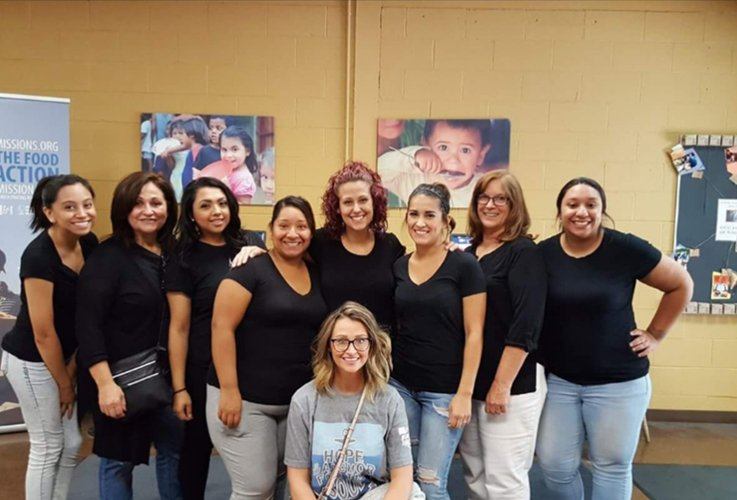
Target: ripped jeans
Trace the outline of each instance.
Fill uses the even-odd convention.
[[[404,401],[408,420],[415,470],[415,478],[428,500],[450,499],[447,489],[448,474],[455,451],[461,438],[463,429],[449,429],[448,424],[448,407],[454,394],[439,393],[410,390],[393,378],[389,382],[399,393]]]

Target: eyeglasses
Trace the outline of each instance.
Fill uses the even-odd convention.
[[[329,339],[335,349],[339,352],[345,352],[352,344],[356,351],[360,352],[364,352],[368,350],[371,343],[370,338],[366,337],[360,337],[352,340],[350,340],[343,338],[333,339]]]
[[[478,195],[477,201],[478,205],[485,206],[491,201],[495,206],[506,206],[510,203],[510,199],[506,195],[501,195],[489,196],[485,194]]]

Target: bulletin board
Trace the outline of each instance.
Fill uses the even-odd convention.
[[[737,136],[703,135],[687,135],[669,152],[678,176],[674,244],[674,258],[687,269],[694,282],[694,291],[692,302],[687,306],[686,313],[737,316]]]

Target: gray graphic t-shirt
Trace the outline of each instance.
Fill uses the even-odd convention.
[[[365,400],[334,487],[330,499],[350,500],[359,498],[375,487],[390,480],[388,470],[412,464],[409,430],[403,401],[395,389],[389,386],[376,395],[373,401]],[[311,469],[311,487],[317,495],[327,483],[342,445],[345,433],[350,425],[360,398],[360,394],[347,396],[335,393],[319,396],[312,381],[300,388],[292,398],[288,416],[285,455],[285,464],[290,467]]]

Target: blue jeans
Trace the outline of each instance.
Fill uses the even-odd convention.
[[[537,453],[547,486],[556,497],[565,500],[579,500],[585,497],[579,469],[584,439],[588,440],[593,479],[593,500],[630,500],[632,492],[632,463],[639,438],[639,432],[651,395],[651,383],[648,375],[631,381],[598,385],[578,385],[551,374],[548,378],[548,393],[541,419],[537,447]]]
[[[448,408],[454,394],[449,394],[418,391],[411,391],[394,379],[390,379],[390,383],[399,393],[404,401],[408,419],[416,479],[428,500],[443,499],[450,499],[447,489],[447,481],[452,459],[462,435],[463,429],[449,429],[448,424]]]
[[[169,406],[158,412],[155,422],[156,428],[153,434],[153,441],[157,452],[156,457],[156,473],[159,495],[162,500],[181,500],[182,494],[178,476],[179,457],[182,440],[182,426]],[[101,457],[99,471],[100,500],[129,500],[133,499],[132,481],[133,463]]]

